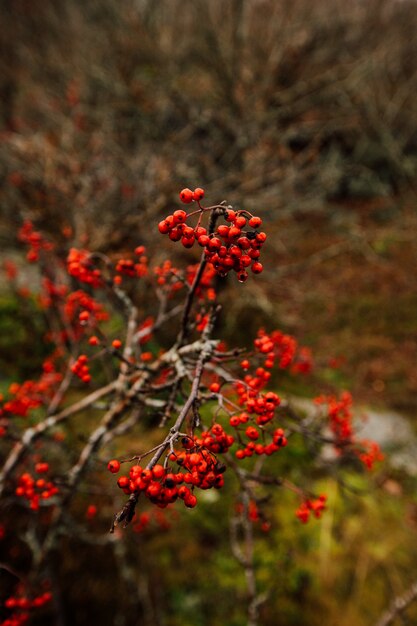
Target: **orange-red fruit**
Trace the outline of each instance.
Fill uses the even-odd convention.
[[[200,188],[196,188],[193,193],[193,199],[197,201],[201,200],[204,196],[205,192],[204,189]]]
[[[218,393],[220,389],[220,387],[219,383],[215,382],[210,385],[210,391],[214,393]]]
[[[253,228],[257,228],[261,226],[262,222],[261,218],[254,216],[249,221],[249,226]]]
[[[116,339],[112,341],[112,345],[114,349],[120,349],[122,345],[122,342],[118,339]]]
[[[173,214],[174,219],[177,224],[185,222],[187,215],[185,211],[183,210],[176,210]]]
[[[159,464],[157,464],[152,468],[152,472],[153,478],[157,479],[161,479],[164,475],[165,477],[165,470],[163,466]]]
[[[46,473],[49,471],[49,467],[48,463],[44,462],[40,462],[35,465],[35,471],[40,474],[45,473]]]
[[[120,469],[120,463],[118,460],[114,459],[110,461],[109,462],[107,466],[108,470],[112,473],[118,473]]]
[[[186,188],[180,192],[179,196],[181,201],[184,203],[188,204],[192,202],[194,198],[193,197],[193,193],[190,189]]]
[[[256,428],[252,427],[253,426],[248,426],[246,430],[246,434],[251,440],[255,440],[259,438],[259,433]]]
[[[184,504],[189,508],[193,508],[195,507],[197,503],[197,499],[195,495],[191,494],[189,495],[187,495],[184,499]]]
[[[165,234],[169,232],[170,228],[171,228],[169,223],[165,220],[162,220],[158,225],[158,229],[161,234]]]
[[[257,261],[253,263],[251,267],[253,273],[258,274],[262,272],[263,270],[263,265],[259,262]]]

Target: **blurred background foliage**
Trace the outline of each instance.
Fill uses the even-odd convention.
[[[145,242],[156,261],[177,254],[178,263],[188,263],[192,254],[169,250],[156,231],[156,221],[178,203],[178,189],[198,184],[206,188],[209,201],[224,200],[262,215],[269,238],[263,276],[245,286],[218,284],[224,305],[219,335],[244,346],[260,324],[289,331],[312,348],[321,373],[305,383],[277,380],[277,387],[305,397],[335,388],[350,388],[359,402],[403,410],[414,429],[417,403],[417,297],[415,293],[417,158],[417,3],[407,0],[314,0],[87,0],[13,0],[0,7],[0,242],[2,260],[12,257],[23,267],[16,244],[16,232],[23,219],[29,218],[65,251],[68,245],[83,245],[114,254]],[[260,582],[272,590],[262,613],[262,624],[371,625],[390,599],[411,584],[415,572],[417,508],[414,477],[386,466],[373,485],[365,476],[358,479],[359,496],[323,478],[323,490],[331,493],[329,510],[321,522],[299,528],[292,495],[279,491],[271,506],[272,532],[258,546]],[[229,497],[207,502],[173,520],[170,531],[127,536],[126,543],[68,541],[62,561],[54,565],[69,623],[192,625],[245,624],[244,583],[238,564],[230,557],[227,518],[235,486],[228,484]],[[49,346],[39,339],[48,323],[32,301],[11,293],[2,279],[0,287],[0,384],[5,388],[12,379],[32,376]],[[114,486],[98,475],[98,500],[104,521],[114,513],[105,492]],[[303,476],[308,463],[296,447],[290,470]],[[123,579],[114,575],[121,549],[130,568]],[[34,285],[34,274],[23,269],[19,277],[20,288]],[[90,529],[93,537],[106,529],[100,520]],[[140,603],[136,601],[128,585],[139,585]],[[417,618],[410,608],[410,624]],[[88,505],[80,498],[80,511]]]

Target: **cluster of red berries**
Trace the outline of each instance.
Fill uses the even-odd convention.
[[[38,381],[27,380],[21,384],[16,383],[12,383],[9,388],[10,397],[0,408],[0,416],[9,414],[22,417],[26,417],[30,411],[39,407],[53,395],[56,385],[60,383],[62,379],[62,374],[56,371],[54,365],[51,360],[47,359],[43,364],[43,372]]]
[[[126,494],[137,493],[143,493],[151,502],[159,507],[163,508],[181,498],[187,507],[192,508],[197,505],[197,499],[193,492],[195,486],[201,489],[220,488],[224,485],[223,474],[226,467],[216,459],[216,454],[227,452],[234,441],[233,436],[227,435],[220,424],[214,424],[208,431],[204,431],[199,438],[188,436],[182,439],[182,450],[175,450],[169,454],[168,459],[178,465],[180,469],[176,472],[159,464],[150,469],[136,465],[131,467],[128,475],[121,476],[117,481],[118,485]],[[116,473],[120,470],[120,462],[116,460],[111,460],[108,465],[109,472]]]
[[[257,230],[262,223],[260,217],[252,216],[245,211],[237,211],[227,210],[225,218],[229,224],[222,224],[217,227],[215,234],[211,235],[201,232],[197,239],[199,245],[204,246],[206,260],[211,263],[218,275],[226,276],[230,270],[235,271],[240,282],[245,282],[249,276],[247,270],[248,266],[255,275],[263,272],[263,267],[259,260],[261,248],[267,237],[265,233]],[[253,230],[243,230],[247,227]]]
[[[115,269],[117,274],[112,281],[116,284],[121,284],[123,275],[132,278],[140,278],[146,276],[148,273],[148,259],[145,253],[145,246],[138,246],[134,252],[139,258],[138,263],[130,259],[118,259]]]
[[[25,221],[19,231],[18,236],[19,240],[26,244],[29,248],[27,255],[27,260],[30,262],[36,262],[39,258],[41,250],[49,251],[53,249],[53,244],[44,239],[40,232],[35,230],[31,221]]]
[[[309,519],[312,513],[316,518],[320,518],[323,512],[326,508],[326,504],[327,496],[323,494],[313,501],[308,499],[304,501],[296,511],[296,515],[301,522],[305,524]]]
[[[247,412],[256,416],[256,423],[259,425],[265,425],[274,419],[275,414],[275,410],[280,404],[281,400],[275,392],[260,393],[259,391],[265,383],[264,374],[270,374],[266,372],[262,368],[258,368],[257,375],[253,376],[247,375],[244,378],[244,382],[240,381],[235,384],[235,389],[239,397],[239,405],[245,408]],[[262,370],[261,375],[258,370]]]
[[[99,287],[103,285],[103,281],[100,270],[92,265],[90,252],[84,250],[80,250],[75,248],[71,248],[67,257],[67,270],[69,275],[95,288]]]
[[[69,322],[73,327],[74,332],[82,333],[82,327],[89,323],[90,326],[94,326],[97,322],[106,321],[109,317],[103,306],[88,294],[82,290],[78,290],[70,293],[67,297],[64,304],[64,313]]]
[[[272,440],[269,444],[254,443],[260,438],[260,431],[253,426],[248,426],[245,431],[245,434],[249,441],[244,447],[236,451],[236,458],[240,460],[255,455],[253,454],[260,455],[264,454],[269,456],[286,446],[288,442],[284,432],[281,428],[276,429],[272,435]]]
[[[30,611],[40,608],[49,603],[52,599],[52,594],[49,592],[46,592],[31,599],[23,595],[11,596],[5,600],[4,607],[12,612],[12,614],[0,623],[0,626],[23,626],[29,623],[30,617],[31,619]]]
[[[167,234],[172,241],[180,241],[185,248],[192,248],[195,242],[205,249],[205,257],[212,265],[218,275],[225,276],[233,269],[236,273],[240,282],[246,281],[248,277],[247,268],[250,266],[253,273],[258,274],[263,271],[263,267],[259,260],[261,248],[267,237],[265,233],[257,231],[262,222],[260,218],[242,210],[238,211],[229,210],[225,211],[225,219],[228,224],[219,225],[215,233],[209,234],[206,228],[200,225],[201,218],[204,212],[211,210],[202,207],[200,201],[204,195],[204,190],[198,188],[193,192],[187,188],[180,192],[180,199],[187,204],[193,201],[198,201],[199,210],[189,214],[180,209],[169,215],[158,224],[159,233]],[[198,212],[201,216],[195,228],[186,224],[186,219]],[[246,231],[246,227],[252,229]]]
[[[25,498],[29,501],[31,509],[35,511],[39,510],[40,502],[42,500],[47,500],[51,498],[59,492],[58,487],[44,477],[34,477],[29,472],[25,472],[18,478],[18,485],[15,491],[16,496]],[[43,475],[48,473],[49,469],[48,463],[40,462],[35,465],[35,472],[39,475]]]
[[[326,409],[327,417],[330,423],[330,428],[334,436],[334,446],[339,454],[344,452],[353,454],[364,464],[367,469],[371,470],[376,462],[384,460],[384,456],[378,444],[374,441],[362,440],[358,440],[355,436],[353,424],[352,395],[348,392],[342,392],[339,399],[334,396],[319,396],[314,400],[317,405],[325,405]]]
[[[357,452],[358,457],[368,470],[372,470],[375,462],[382,461],[384,460],[384,456],[379,446],[376,442],[372,441],[365,440],[361,440],[360,445],[362,449]]]
[[[91,381],[91,377],[88,365],[88,358],[85,354],[81,354],[74,363],[71,367],[71,371],[79,378],[85,383],[89,383]]]
[[[321,396],[314,399],[315,403],[319,405],[322,404],[327,405],[327,414],[330,424],[330,428],[335,438],[335,447],[340,450],[348,444],[352,443],[353,437],[353,430],[352,397],[349,392],[342,392],[340,399],[333,396]]]

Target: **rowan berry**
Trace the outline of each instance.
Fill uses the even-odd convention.
[[[200,188],[196,188],[193,193],[193,198],[195,201],[199,201],[204,197],[205,193],[204,189]]]
[[[114,339],[112,342],[112,347],[117,350],[119,350],[121,348],[122,344],[122,342],[118,339]]]
[[[252,426],[248,426],[245,432],[246,432],[246,434],[251,440],[255,440],[259,438],[259,433],[257,429]]]
[[[248,223],[251,228],[259,228],[262,224],[262,219],[256,216],[252,216],[254,217],[250,218]]]
[[[108,470],[112,473],[118,473],[120,469],[120,463],[118,460],[114,459],[110,461],[109,462],[107,466]]]
[[[194,494],[190,494],[184,497],[184,504],[189,508],[193,508],[195,507],[197,503],[197,499],[195,495]]]
[[[44,462],[40,462],[35,465],[35,471],[40,474],[45,473],[46,473],[49,471],[49,467],[48,463]]]
[[[171,229],[168,236],[169,236],[170,239],[175,242],[180,240],[182,237],[182,233],[179,229],[175,227],[176,228]]]
[[[209,244],[210,240],[209,236],[205,234],[198,236],[198,240],[197,238],[198,243],[201,247],[205,247]]]
[[[173,214],[174,222],[177,224],[184,223],[186,219],[187,215],[185,211],[180,209],[178,210],[176,210]]]
[[[126,476],[121,476],[117,481],[118,486],[122,489],[126,489],[128,487],[129,483],[129,478]]]
[[[253,273],[258,274],[262,272],[263,270],[263,266],[259,261],[258,263],[257,261],[252,264],[251,269]]]
[[[219,383],[215,382],[211,384],[209,388],[212,393],[218,393],[220,391],[220,387]]]
[[[193,197],[193,193],[190,189],[186,188],[181,191],[179,195],[180,199],[183,203],[188,204],[192,202],[194,198]]]
[[[165,476],[166,472],[163,466],[158,464],[152,468],[152,474],[154,478],[158,480]]]
[[[86,514],[86,518],[89,520],[91,520],[95,518],[97,514],[97,508],[95,505],[91,504],[90,504],[87,509]]]

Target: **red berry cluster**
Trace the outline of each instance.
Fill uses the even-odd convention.
[[[307,523],[312,512],[316,518],[320,518],[323,512],[326,508],[326,504],[327,496],[323,494],[313,501],[308,499],[304,501],[296,511],[296,515],[303,524]]]
[[[0,626],[23,626],[29,622],[31,616],[30,611],[34,609],[40,608],[51,601],[53,595],[49,592],[45,592],[42,594],[37,596],[32,599],[24,595],[19,595],[11,596],[5,600],[4,607],[12,612],[12,615],[11,615],[0,623]]]
[[[27,260],[30,262],[38,261],[41,250],[49,251],[53,249],[53,244],[44,239],[40,232],[36,231],[31,221],[25,221],[20,229],[18,234],[19,240],[25,243],[29,248],[27,255]]]
[[[359,459],[365,466],[368,470],[372,470],[375,462],[382,461],[384,460],[384,456],[379,446],[376,442],[372,441],[364,440],[360,440],[360,446],[362,447],[362,451],[358,450],[357,454]]]
[[[180,194],[181,200],[186,203],[197,201],[200,210],[188,214],[183,210],[177,210],[159,223],[158,228],[160,233],[167,234],[172,241],[180,241],[185,248],[191,248],[196,242],[205,249],[205,257],[212,265],[218,275],[225,276],[233,269],[236,273],[240,282],[246,281],[248,277],[247,268],[250,266],[253,273],[258,274],[263,271],[263,267],[259,260],[261,248],[267,237],[265,233],[257,230],[261,225],[261,219],[243,210],[239,211],[225,210],[225,219],[227,223],[218,226],[216,232],[209,234],[206,228],[200,225],[202,215],[206,211],[213,210],[218,207],[206,208],[201,206],[200,201],[204,195],[204,190],[199,188],[193,191],[185,188]],[[186,224],[186,219],[198,212],[201,216],[194,228]],[[243,230],[249,227],[250,230]]]
[[[76,361],[71,367],[71,371],[79,378],[85,383],[89,383],[91,381],[91,377],[87,363],[88,363],[88,357],[84,354],[78,356]]]
[[[253,454],[260,455],[264,454],[269,456],[278,451],[288,443],[284,431],[280,428],[275,430],[272,434],[272,441],[267,444],[255,443],[255,441],[259,439],[260,435],[259,430],[252,426],[248,426],[245,431],[245,435],[249,440],[244,447],[236,451],[236,458],[240,460],[255,455]]]
[[[205,247],[205,256],[220,276],[226,276],[230,270],[235,271],[240,282],[245,282],[248,277],[247,267],[251,267],[251,271],[255,274],[263,272],[263,266],[259,261],[260,251],[267,237],[264,232],[258,232],[257,228],[261,225],[261,218],[249,214],[245,211],[236,211],[228,210],[224,219],[230,224],[220,224],[213,236],[203,232],[198,238],[198,244]],[[243,230],[247,227],[253,230]]]
[[[365,466],[368,470],[372,469],[375,463],[384,459],[384,456],[378,444],[373,441],[356,439],[353,424],[352,397],[350,393],[343,391],[339,399],[334,396],[320,396],[315,399],[315,403],[319,405],[325,405],[326,409],[327,417],[330,423],[330,428],[334,436],[334,446],[339,454],[346,453],[350,453],[357,457]]]
[[[172,468],[167,468],[158,464],[151,468],[143,468],[139,465],[132,466],[128,475],[121,476],[118,480],[118,486],[127,494],[142,492],[151,502],[159,507],[163,508],[181,498],[187,507],[192,508],[197,504],[197,499],[193,492],[195,486],[201,489],[220,488],[224,485],[223,474],[226,467],[216,459],[216,454],[227,452],[234,441],[233,437],[226,433],[220,424],[214,424],[208,431],[204,431],[199,438],[195,437],[182,437],[182,450],[175,450],[169,454],[168,459],[179,466],[179,470],[175,472]],[[111,473],[117,473],[120,468],[120,461],[113,460],[108,463],[108,468]]]
[[[16,496],[25,498],[29,501],[31,509],[37,511],[40,505],[40,500],[47,500],[51,498],[59,492],[58,488],[50,481],[43,477],[34,477],[29,472],[25,472],[18,478],[18,486],[15,491]],[[48,473],[49,467],[47,463],[42,462],[35,464],[35,472],[40,475]]]
[[[265,376],[270,373],[261,368],[257,368],[255,376],[245,375],[244,382],[240,381],[235,384],[235,388],[239,397],[239,405],[245,408],[246,411],[254,416],[257,424],[262,426],[272,421],[275,415],[275,409],[279,406],[281,401],[279,397],[276,393],[270,391],[265,393],[259,393],[261,388],[265,385],[265,380],[270,380]]]
[[[22,417],[26,417],[30,411],[39,407],[47,401],[53,394],[57,384],[61,382],[62,378],[62,374],[56,371],[53,362],[47,358],[43,364],[43,372],[38,381],[27,380],[21,384],[16,383],[12,383],[9,388],[10,397],[0,408],[0,416],[9,414]]]
[[[78,335],[83,333],[82,327],[89,323],[90,327],[101,321],[106,321],[109,317],[103,306],[88,294],[82,290],[78,290],[69,294],[66,299],[64,305],[64,312],[68,321],[73,327],[73,331]]]
[[[118,259],[115,270],[117,274],[112,281],[116,284],[121,284],[123,275],[132,278],[138,277],[138,278],[146,276],[148,273],[148,259],[145,255],[145,246],[139,246],[135,249],[135,253],[139,258],[138,263],[130,259]]]
[[[94,288],[99,287],[103,285],[103,281],[100,270],[94,267],[91,261],[91,256],[89,252],[85,250],[80,250],[75,248],[71,248],[67,257],[67,268],[68,274],[89,285]]]

